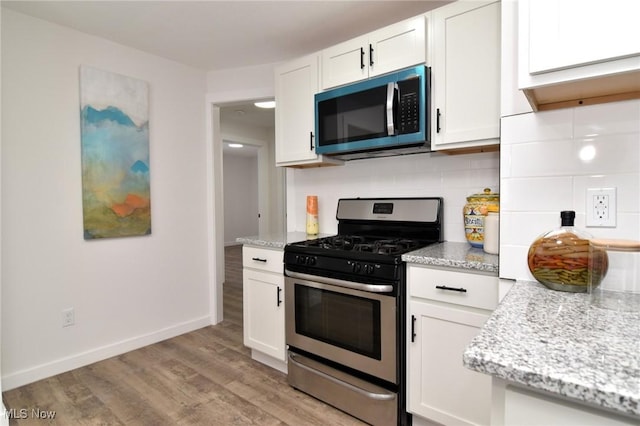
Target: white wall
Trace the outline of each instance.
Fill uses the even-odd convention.
[[[628,101],[537,113],[515,115],[502,118],[501,162],[501,242],[500,275],[506,278],[534,279],[528,269],[526,261],[528,247],[539,235],[560,225],[559,214],[561,210],[576,210],[576,225],[596,237],[640,240],[640,100]],[[617,228],[585,228],[586,188],[617,187]],[[597,155],[590,161],[580,160],[580,152],[584,146],[593,146]]]
[[[287,211],[288,231],[305,231],[306,211],[306,195],[317,195],[319,207],[319,227],[321,233],[333,233],[337,231],[336,211],[338,198],[363,197],[426,197],[435,196],[444,198],[444,238],[449,241],[465,242],[462,210],[467,201],[466,196],[481,192],[486,186],[499,193],[499,153],[494,153],[451,155],[434,153],[349,161],[341,166],[304,169],[292,169],[287,171]]]
[[[262,65],[222,70],[211,71],[207,73],[207,93],[216,93],[216,98],[220,99],[229,96],[231,101],[249,99],[256,99],[256,93],[262,93],[266,99],[274,97],[274,68],[275,64],[265,64]],[[240,93],[248,93],[246,97],[238,97]]]
[[[259,231],[257,216],[259,212],[258,201],[258,160],[257,155],[251,157],[228,154],[224,154],[224,225],[224,233],[225,245],[234,245],[236,238],[245,236],[258,235]]]
[[[5,390],[209,324],[208,261],[206,227],[205,108],[206,72],[4,9],[2,15],[2,289],[2,383]],[[152,230],[151,236],[89,241],[83,240],[82,221],[78,66],[87,65],[148,81],[150,88],[150,155]],[[76,325],[62,329],[61,310],[74,307]]]
[[[0,243],[2,240],[2,183],[2,142],[1,131],[0,133]],[[1,319],[2,294],[2,244],[0,244],[0,317]],[[0,425],[4,426],[9,424],[8,417],[9,416],[3,415],[0,418]],[[1,373],[2,371],[1,366],[2,362],[1,352],[0,355],[0,394],[1,395],[3,389]],[[6,407],[0,395],[0,407],[1,412],[6,414]],[[2,102],[0,102],[0,129],[2,129]],[[2,53],[1,42],[0,44],[0,71],[2,66]],[[0,82],[0,100],[2,97],[2,91],[1,89],[2,85]],[[0,6],[0,23],[2,18],[2,9]],[[1,327],[0,328],[0,343],[1,341]],[[1,41],[1,35],[0,40]],[[1,320],[0,321],[1,326]]]
[[[282,233],[284,229],[284,169],[275,167],[275,130],[273,126],[249,125],[245,121],[241,123],[227,118],[220,123],[221,136],[224,141],[232,141],[258,147],[257,169],[259,173],[255,176],[258,193],[258,210],[261,215],[259,222],[259,229],[249,227],[239,234],[232,237],[225,232],[225,245],[231,242],[235,242],[235,238],[261,234],[265,235]],[[225,223],[227,223],[227,207],[225,203]],[[225,192],[228,182],[224,177]],[[226,175],[226,165],[222,165]]]

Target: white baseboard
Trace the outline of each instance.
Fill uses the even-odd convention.
[[[0,426],[8,426],[9,424],[9,415],[4,405],[4,403],[1,404],[1,409],[2,411],[0,417]]]
[[[288,373],[288,367],[286,362],[276,359],[270,356],[256,350],[251,349],[252,359],[262,363],[283,373],[286,374]]]
[[[155,343],[204,327],[211,325],[211,321],[209,316],[202,317],[143,335],[127,339],[63,358],[44,364],[2,376],[2,392],[12,389],[46,378],[84,366]]]

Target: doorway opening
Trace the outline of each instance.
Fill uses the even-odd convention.
[[[230,245],[239,236],[254,236],[285,231],[285,172],[275,166],[275,118],[273,113],[252,110],[254,100],[263,100],[268,97],[255,95],[245,100],[240,95],[236,100],[207,98],[207,112],[209,119],[207,127],[207,162],[208,178],[211,185],[208,194],[209,230],[209,252],[213,254],[209,269],[210,277],[210,313],[211,323],[215,324],[223,320],[223,284],[225,280],[225,246]],[[256,177],[240,177],[235,180],[247,182],[247,178],[257,184],[257,213],[254,209],[254,215],[258,217],[258,232],[247,230],[241,235],[226,235],[225,226],[225,216],[233,213],[226,212],[225,191],[227,177],[224,168],[224,151],[232,149],[228,146],[231,142],[241,144],[256,152],[257,170],[246,173]],[[248,188],[236,188],[227,190],[241,193],[246,192]]]

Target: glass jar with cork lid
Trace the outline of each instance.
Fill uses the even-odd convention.
[[[640,241],[608,239],[591,239],[590,244],[590,272],[588,286],[592,304],[601,308],[620,311],[640,312]]]

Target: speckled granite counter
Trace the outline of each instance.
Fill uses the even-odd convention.
[[[331,234],[320,234],[316,236],[310,236],[303,232],[290,232],[288,233],[272,234],[255,236],[241,237],[236,238],[236,242],[249,245],[271,248],[283,249],[286,244],[294,242],[303,241],[309,239],[320,238]]]
[[[464,365],[470,369],[533,388],[546,391],[604,408],[640,417],[640,312],[617,312],[598,308],[590,305],[588,295],[553,291],[537,283],[517,281],[484,326],[481,332],[467,347],[463,356]]]
[[[473,270],[498,274],[498,262],[499,256],[486,253],[481,249],[471,247],[468,243],[454,242],[445,242],[426,247],[403,255],[401,259],[409,263]]]

